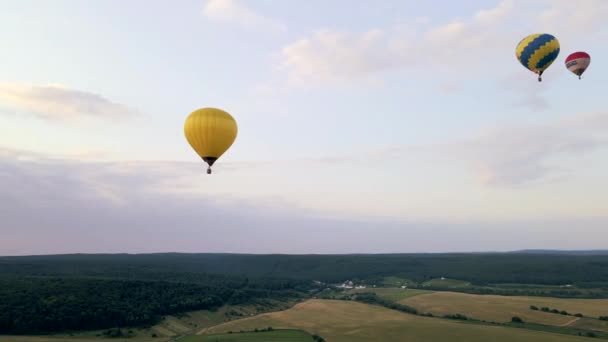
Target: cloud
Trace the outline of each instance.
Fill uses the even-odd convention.
[[[287,29],[285,25],[275,20],[266,17],[241,4],[234,0],[209,0],[206,4],[203,10],[203,14],[210,19],[236,24],[249,28],[275,31],[280,32],[285,32]]]
[[[426,162],[436,163],[433,168],[444,168],[447,174],[453,175],[453,171],[464,165],[475,181],[484,186],[494,188],[526,188],[548,182],[562,181],[579,173],[584,169],[577,163],[588,154],[608,148],[608,113],[584,113],[569,115],[544,122],[520,122],[500,123],[469,134],[472,138],[450,139],[432,144],[394,146],[372,151],[359,151],[359,155],[350,157],[356,161],[358,157],[365,161],[376,160],[406,160],[421,168],[430,167]],[[459,182],[453,176],[450,182]],[[346,155],[341,162],[346,162]]]
[[[509,14],[512,10],[514,6],[514,2],[511,0],[504,0],[499,3],[497,7],[487,10],[480,10],[475,14],[474,19],[479,22],[486,24],[495,24],[499,22]]]
[[[554,84],[547,80],[543,83],[536,82],[536,76],[528,73],[512,73],[499,81],[499,87],[500,89],[516,95],[516,99],[509,104],[515,107],[524,107],[529,108],[535,111],[543,111],[550,108],[550,102],[543,96]],[[553,76],[545,74],[544,78],[546,79]]]
[[[538,19],[542,28],[547,31],[558,32],[562,40],[580,39],[581,34],[587,35],[586,39],[597,39],[601,42],[606,37],[605,18],[608,13],[608,2],[601,0],[589,0],[582,2],[576,2],[565,0],[545,0],[546,5],[541,11]]]
[[[289,81],[295,85],[350,79],[393,69],[415,69],[437,67],[454,69],[459,63],[466,61],[470,64],[487,56],[487,51],[496,45],[497,33],[487,29],[489,21],[496,25],[505,19],[510,9],[509,1],[505,1],[506,5],[501,4],[495,9],[477,13],[473,20],[455,19],[442,25],[420,27],[421,23],[428,24],[429,18],[417,19],[412,26],[402,24],[384,28],[375,28],[359,33],[331,30],[327,29],[315,31],[311,36],[300,39],[286,46],[281,50],[282,58],[280,68],[288,73]],[[470,54],[477,49],[482,53]]]
[[[11,84],[3,83],[0,87],[0,103],[32,114],[43,119],[57,121],[79,121],[85,118],[120,119],[140,115],[137,111],[124,105],[113,102],[97,94],[72,89],[59,85],[47,85],[43,86]]]
[[[556,158],[569,156],[580,157],[597,149],[608,146],[608,112],[597,114],[580,114],[570,116],[544,123],[522,123],[498,126],[488,130],[473,140],[458,145],[459,155],[466,155],[470,163],[476,167],[482,182],[487,185],[512,187],[532,184],[554,178],[568,175],[572,171],[551,163]]]
[[[427,16],[421,16],[414,19],[414,22],[418,24],[426,24],[430,23],[430,18]]]
[[[225,166],[227,171],[266,166],[281,167],[288,165],[310,165],[310,163],[330,165],[360,165],[366,163],[398,161],[415,164],[415,169],[423,169],[427,167],[437,168],[438,163],[447,170],[464,165],[481,185],[498,188],[520,188],[560,180],[571,177],[581,170],[576,162],[586,155],[608,147],[608,112],[571,114],[541,122],[516,121],[499,123],[468,133],[471,138],[451,139],[432,144],[402,145],[359,149],[355,152],[305,159],[298,159],[278,161],[263,161]],[[461,90],[448,84],[443,91],[452,92]],[[419,181],[429,181],[422,177]]]
[[[541,28],[555,32],[564,42],[575,39],[580,43],[603,37],[602,21],[608,14],[608,3],[602,0],[583,2],[561,1],[543,1],[532,4],[528,1],[518,0],[504,0],[497,3],[495,7],[481,10],[466,18],[454,18],[442,24],[421,26],[419,22],[409,25],[397,25],[370,29],[362,32],[352,32],[329,29],[318,30],[287,45],[282,48],[279,69],[286,73],[290,84],[299,86],[332,82],[343,82],[389,71],[428,72],[449,72],[451,76],[465,76],[469,79],[480,76],[505,72],[495,67],[501,63],[518,68],[513,56],[516,43],[526,34],[537,31]]]
[[[312,211],[295,208],[280,200],[265,201],[209,192],[208,187],[198,192],[175,191],[198,182],[203,183],[209,178],[200,177],[200,167],[195,163],[158,162],[154,163],[89,163],[51,159],[36,154],[24,159],[29,154],[18,151],[0,151],[0,216],[2,220],[0,227],[0,255],[12,255],[85,252],[134,253],[179,251],[184,252],[297,253],[423,252],[520,249],[525,248],[599,248],[605,239],[605,219],[561,221],[459,222],[417,222],[363,219],[358,217],[329,218]],[[571,235],[571,226],[581,227],[575,237]],[[546,236],[548,230],[555,239],[548,244]]]
[[[386,32],[375,28],[360,35],[356,35],[351,33],[328,30],[321,30],[314,33],[311,37],[301,39],[287,46],[282,49],[283,60],[279,69],[287,71],[290,83],[296,85],[305,84],[309,82],[333,82],[351,78],[351,76],[360,76],[389,69],[397,63],[395,56],[400,54],[398,46],[391,46],[392,42],[386,38]]]
[[[416,163],[416,167],[430,167],[425,162],[438,162],[447,170],[455,169],[464,164],[472,173],[475,178],[481,185],[497,188],[519,188],[531,186],[546,182],[560,181],[581,171],[578,163],[585,155],[608,148],[608,111],[597,113],[583,113],[568,115],[543,122],[520,122],[501,123],[470,133],[471,138],[461,139],[451,139],[433,144],[394,146],[380,149],[359,151],[357,155],[344,155],[334,161],[341,163],[370,161],[377,160],[381,161],[402,159],[412,163]]]
[[[463,87],[461,83],[454,81],[449,81],[451,82],[447,82],[441,83],[438,87],[438,89],[443,93],[448,94],[452,94],[461,92],[463,89]]]

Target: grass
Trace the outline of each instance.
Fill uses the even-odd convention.
[[[268,305],[263,306],[253,305],[224,306],[214,311],[204,310],[191,312],[178,316],[168,316],[144,334],[148,336],[155,332],[157,336],[170,337],[176,337],[191,334],[201,329],[244,317],[249,317],[264,312],[268,312],[286,309],[293,306],[294,302],[270,301]]]
[[[310,300],[299,304],[286,311],[265,314],[226,323],[200,331],[200,334],[213,334],[267,327],[301,329],[313,334],[317,334],[332,342],[387,341],[405,341],[412,342],[449,340],[454,342],[463,341],[475,342],[480,341],[507,342],[505,341],[536,342],[550,341],[555,342],[580,341],[591,340],[582,337],[498,326],[469,324],[449,320],[411,315],[381,307],[350,301],[326,300]]]
[[[504,288],[527,289],[534,289],[538,288],[553,289],[578,289],[577,287],[573,285],[569,287],[567,287],[564,285],[550,285],[534,284],[512,283],[494,283],[496,284],[491,284],[491,287],[496,288]]]
[[[367,288],[365,289],[353,289],[348,291],[347,293],[359,293],[370,292],[375,293],[380,297],[384,299],[388,300],[392,302],[397,302],[401,300],[423,294],[433,293],[431,291],[414,289],[388,288]]]
[[[180,342],[259,342],[311,342],[313,340],[311,335],[301,330],[289,329],[278,330],[267,332],[250,332],[223,334],[202,335],[194,336],[190,336],[177,340]]]
[[[500,322],[509,322],[513,316],[518,316],[526,322],[551,325],[566,326],[577,323],[576,317],[531,310],[530,306],[555,308],[561,310],[565,310],[572,314],[581,313],[590,317],[596,317],[608,311],[608,299],[567,299],[544,297],[505,296],[468,294],[453,292],[435,292],[401,300],[399,303],[414,307],[421,312],[429,312],[435,315],[454,314],[458,313],[481,320]]]
[[[458,288],[467,287],[471,285],[470,283],[465,281],[453,279],[443,278],[437,278],[421,283],[424,288],[425,286],[441,288]]]
[[[597,319],[583,318],[571,325],[572,327],[582,329],[599,331],[608,332],[608,321],[601,321]]]
[[[390,277],[386,277],[382,280],[381,285],[389,287],[400,287],[403,285],[409,286],[409,287],[417,285],[417,283],[411,280],[394,276],[388,276]]]

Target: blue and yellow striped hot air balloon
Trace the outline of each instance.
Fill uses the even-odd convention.
[[[542,73],[555,61],[559,54],[560,50],[559,41],[551,34],[542,33],[540,34],[533,34],[526,37],[519,42],[516,48],[516,56],[520,63],[525,67],[538,75],[538,82],[542,81]]]

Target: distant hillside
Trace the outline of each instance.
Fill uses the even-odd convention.
[[[315,280],[327,282],[339,282],[349,279],[355,279],[381,282],[385,276],[397,276],[419,282],[442,277],[467,281],[474,284],[509,283],[560,285],[565,284],[608,283],[608,255],[577,255],[558,253],[490,253],[410,254],[328,255],[258,255],[236,254],[182,254],[178,253],[154,254],[90,254],[8,257],[0,257],[0,275],[83,277],[183,281],[205,281],[224,276],[234,276],[254,278],[273,278]]]
[[[536,254],[557,255],[590,255],[588,256],[597,255],[608,255],[608,250],[555,250],[533,249],[524,250],[515,251],[511,253],[526,254]]]
[[[582,255],[531,253],[378,254],[362,255],[274,255],[161,253],[157,254],[85,254],[9,257],[0,257],[0,333],[15,333],[20,334],[70,330],[103,329],[120,326],[153,324],[166,315],[193,310],[216,309],[224,305],[254,304],[265,307],[272,301],[289,301],[306,298],[326,286],[312,281],[335,283],[351,280],[357,284],[383,284],[388,277],[411,280],[412,284],[426,284],[425,289],[438,290],[449,288],[453,291],[487,294],[522,295],[574,298],[608,298],[608,255]]]

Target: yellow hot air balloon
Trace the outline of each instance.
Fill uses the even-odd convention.
[[[207,174],[211,174],[211,166],[231,147],[235,140],[237,135],[238,129],[235,119],[228,113],[220,109],[214,108],[202,108],[192,112],[185,121],[184,128],[184,132],[187,140],[190,145],[195,151],[208,165]]]

